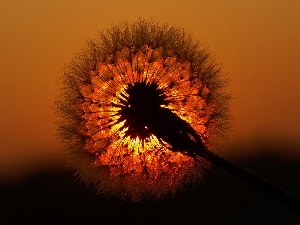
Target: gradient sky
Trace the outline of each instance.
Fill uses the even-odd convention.
[[[99,31],[124,20],[133,21],[139,18],[151,19],[181,26],[206,45],[223,66],[223,71],[231,80],[229,89],[233,97],[232,111],[234,118],[234,125],[221,153],[225,155],[250,155],[256,153],[256,149],[251,147],[248,143],[266,140],[281,145],[292,145],[292,148],[280,148],[278,153],[291,157],[300,157],[300,12],[300,0],[275,0],[253,1],[225,0],[216,1],[206,0],[177,0],[125,1],[103,0],[85,1],[71,0],[49,1],[29,0],[24,1],[8,0],[0,0],[0,96],[1,100],[0,123],[0,176],[17,173],[30,165],[49,163],[64,163],[60,145],[55,136],[55,117],[53,109],[54,101],[60,91],[57,83],[63,67],[71,58],[74,53],[78,52],[88,38],[95,37]],[[230,147],[248,145],[242,150]]]

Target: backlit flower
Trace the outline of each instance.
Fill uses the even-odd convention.
[[[89,184],[95,185],[99,192],[121,196],[135,201],[148,196],[156,198],[174,192],[184,185],[197,182],[202,178],[203,169],[207,168],[209,163],[196,154],[192,154],[185,140],[194,140],[199,139],[205,148],[213,148],[213,137],[223,135],[228,125],[228,102],[229,98],[225,90],[226,82],[220,71],[220,67],[213,60],[208,51],[195,41],[182,28],[140,20],[136,23],[117,25],[106,31],[100,33],[98,39],[89,41],[86,46],[71,62],[66,68],[62,80],[62,93],[57,104],[57,108],[62,118],[59,125],[59,134],[65,144],[65,149],[69,158],[69,162],[81,179]]]

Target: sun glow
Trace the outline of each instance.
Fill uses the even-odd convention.
[[[84,103],[80,106],[84,112],[82,127],[88,137],[88,141],[85,147],[86,151],[95,154],[95,158],[94,165],[112,165],[114,169],[110,171],[112,176],[120,176],[126,170],[129,175],[132,170],[135,174],[142,173],[146,169],[151,174],[155,174],[156,177],[163,173],[174,174],[177,176],[184,176],[185,172],[194,166],[195,161],[179,152],[173,152],[170,145],[152,134],[144,138],[138,137],[132,137],[125,134],[129,129],[125,125],[126,120],[120,121],[120,116],[118,113],[129,97],[126,92],[127,86],[142,82],[149,84],[154,83],[158,84],[158,88],[164,92],[167,104],[160,105],[171,110],[184,120],[194,125],[194,129],[204,138],[206,132],[205,125],[208,118],[200,117],[201,113],[206,114],[210,110],[206,105],[205,101],[199,94],[199,87],[203,86],[200,80],[191,73],[189,63],[181,60],[169,52],[170,56],[164,59],[161,48],[153,49],[146,45],[141,50],[134,54],[131,54],[130,49],[126,47],[117,52],[116,63],[100,62],[95,65],[95,69],[90,72],[91,76],[91,83],[81,87],[81,92],[84,98]],[[157,165],[158,161],[172,162],[177,167],[161,167]],[[201,91],[205,90],[204,86]],[[179,172],[177,168],[181,168]]]

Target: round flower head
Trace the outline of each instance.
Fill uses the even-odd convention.
[[[63,87],[57,109],[62,118],[59,125],[59,134],[65,144],[65,148],[71,165],[75,169],[78,176],[87,183],[95,185],[100,193],[111,194],[131,199],[135,201],[150,196],[156,198],[166,194],[173,193],[185,184],[198,182],[202,179],[203,170],[210,164],[199,156],[190,155],[184,142],[180,140],[179,136],[185,136],[190,139],[200,139],[204,147],[212,149],[213,145],[213,136],[220,136],[225,131],[228,124],[228,96],[225,90],[226,81],[220,72],[220,68],[213,60],[208,51],[195,41],[182,28],[140,20],[131,24],[126,23],[115,26],[108,30],[100,33],[99,38],[88,42],[84,50],[77,55],[66,68],[62,80]]]

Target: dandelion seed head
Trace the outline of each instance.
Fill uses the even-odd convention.
[[[212,148],[213,144],[213,137],[222,135],[228,126],[228,103],[229,97],[225,90],[226,82],[217,63],[212,59],[209,52],[182,29],[174,26],[140,20],[134,23],[126,23],[114,26],[106,31],[101,32],[96,40],[90,40],[82,51],[78,53],[66,68],[62,78],[62,93],[57,104],[57,109],[62,118],[59,127],[59,133],[68,156],[70,165],[76,170],[76,174],[86,183],[94,185],[99,193],[121,196],[136,201],[150,196],[156,198],[175,192],[186,184],[197,183],[203,178],[203,170],[209,167],[209,163],[200,157],[194,158],[184,154],[184,150],[174,150],[174,146],[160,135],[160,128],[172,122],[172,114],[189,124],[201,139],[205,146]]]

